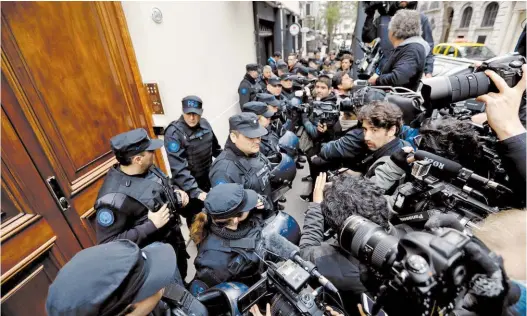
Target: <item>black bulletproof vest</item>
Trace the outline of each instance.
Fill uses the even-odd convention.
[[[261,137],[260,151],[264,156],[268,157],[279,153],[278,145],[279,139],[278,135],[272,130],[271,131],[268,127],[268,134]]]
[[[232,161],[237,168],[243,173],[243,183],[244,189],[251,189],[260,194],[270,196],[272,190],[270,182],[271,165],[268,159],[263,154],[259,154],[255,157],[244,157],[236,155],[232,150],[225,150],[225,158]]]
[[[94,207],[97,210],[105,207],[119,211],[124,204],[122,203],[116,204],[119,200],[114,197],[118,194],[123,194],[131,198],[145,206],[149,210],[156,211],[164,204],[162,180],[149,170],[146,178],[130,176],[117,170],[118,165],[114,165],[109,171],[103,184],[98,194]],[[154,166],[152,168],[158,168]]]
[[[242,282],[251,285],[255,276],[259,276],[258,271],[260,261],[256,253],[260,246],[261,234],[263,223],[261,218],[257,215],[253,215],[247,220],[251,222],[251,227],[248,232],[241,237],[236,238],[232,237],[222,236],[210,231],[204,241],[198,246],[198,254],[195,260],[196,272],[197,278],[205,282],[210,286],[214,286],[218,280]],[[216,282],[210,280],[214,278]],[[214,277],[211,273],[215,274]]]
[[[167,127],[174,126],[177,131],[183,136],[183,141],[181,145],[185,150],[188,166],[191,173],[194,178],[200,178],[208,175],[212,161],[212,154],[213,140],[214,136],[210,125],[206,120],[201,119],[199,128],[193,129],[189,128],[184,121],[180,120],[173,122]]]

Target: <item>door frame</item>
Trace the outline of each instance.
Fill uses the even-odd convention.
[[[60,160],[46,139],[45,128],[37,118],[33,108],[44,102],[39,93],[22,56],[19,53],[16,42],[2,11],[2,46],[1,50],[2,66],[2,82],[10,85],[15,94],[18,106],[7,106],[3,109],[19,133],[20,138],[32,158],[43,181],[55,175],[62,190],[74,196],[105,176],[109,169],[116,161],[113,156],[94,171],[91,176],[77,179],[74,189],[68,185],[69,181],[66,175],[59,166]],[[123,9],[120,2],[95,2],[97,13],[100,17],[107,40],[114,49],[112,58],[121,69],[120,73],[124,73],[125,77],[119,79],[121,85],[126,85],[131,93],[126,96],[132,100],[130,104],[135,106],[132,117],[135,126],[141,126],[146,129],[149,135],[154,138],[152,111],[148,105],[148,98],[141,77]],[[92,208],[80,215],[73,210],[62,213],[65,217],[81,244],[83,248],[93,246],[96,242],[93,235],[88,233],[90,229],[87,218],[93,217],[96,211]],[[156,163],[162,170],[167,172],[161,151],[156,151],[155,156]]]

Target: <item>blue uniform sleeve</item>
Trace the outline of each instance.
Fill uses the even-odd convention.
[[[202,191],[199,187],[195,179],[192,175],[188,167],[187,157],[185,148],[184,148],[182,140],[176,128],[171,127],[166,131],[164,139],[164,144],[172,174],[172,182],[184,191],[188,193],[191,198],[197,198]]]
[[[147,220],[143,223],[127,229],[128,219],[126,214],[120,211],[116,211],[106,208],[97,209],[97,222],[96,231],[97,243],[101,244],[120,239],[126,239],[135,243],[140,247],[146,246],[148,236],[157,231],[157,229],[151,220]]]

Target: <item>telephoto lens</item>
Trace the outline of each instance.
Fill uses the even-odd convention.
[[[479,67],[475,73],[456,75],[458,76],[428,78],[421,80],[420,91],[426,105],[430,106],[434,109],[439,109],[454,103],[479,96],[491,92],[498,92],[497,88],[487,75],[484,72],[484,70],[491,70],[497,73],[506,82],[508,86],[513,87],[520,81],[523,74],[521,68],[526,62],[525,58],[516,53],[503,56],[499,56],[486,61]]]
[[[358,259],[362,263],[370,265],[378,271],[385,271],[391,267],[396,258],[399,240],[398,238],[390,235],[380,226],[358,215],[351,215],[345,222],[339,236],[339,241],[340,247]]]

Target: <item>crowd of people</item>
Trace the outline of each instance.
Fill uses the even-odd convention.
[[[422,78],[431,76],[433,64],[430,30],[427,20],[407,2],[400,2],[390,15],[388,29],[384,31],[382,17],[374,21],[375,6],[368,7],[363,38],[381,37],[385,57],[366,87],[356,85],[352,52],[331,52],[324,58],[317,52],[310,52],[305,58],[292,54],[283,59],[279,51],[267,60],[267,65],[248,64],[238,90],[241,113],[229,117],[229,134],[223,147],[218,141],[210,124],[202,115],[206,106],[198,96],[187,96],[182,101],[182,115],[165,129],[164,140],[151,139],[143,128],[113,136],[110,143],[118,163],[110,169],[95,202],[98,245],[81,251],[61,269],[49,290],[46,308],[49,315],[165,315],[170,312],[170,300],[180,302],[195,315],[202,315],[196,297],[226,282],[238,282],[250,286],[258,281],[264,271],[259,247],[266,224],[280,213],[287,213],[285,196],[273,196],[279,181],[273,172],[279,162],[289,155],[298,169],[307,161],[310,174],[301,180],[313,183],[313,190],[301,196],[309,202],[300,236],[286,236],[300,247],[300,256],[313,264],[339,291],[344,303],[340,312],[327,308],[326,314],[366,315],[360,297],[365,292],[374,297],[381,287],[367,263],[343,250],[338,239],[327,238],[328,230],[339,234],[349,216],[359,215],[381,227],[388,235],[402,238],[411,228],[398,220],[403,184],[413,182],[412,168],[420,165],[414,154],[418,151],[426,151],[457,163],[485,177],[494,175],[489,169],[480,131],[473,121],[447,116],[419,119],[387,100],[386,93],[374,86],[405,87],[414,91]],[[493,71],[484,72],[500,91],[479,96],[477,100],[486,104],[486,123],[497,139],[495,153],[504,170],[504,184],[514,192],[503,199],[487,200],[488,206],[506,210],[482,219],[464,251],[476,264],[476,271],[461,302],[451,309],[458,315],[519,315],[525,311],[525,244],[516,242],[525,240],[525,206],[526,129],[519,114],[524,106],[527,65],[522,65],[523,78],[512,88]],[[450,212],[434,212],[420,230],[435,230],[443,223],[466,234],[467,228]],[[191,282],[186,283],[188,258],[186,239],[198,246],[194,263],[196,274]],[[170,178],[154,166],[154,153],[163,147],[166,152],[171,172]],[[296,138],[298,146],[290,153],[280,144],[285,135]],[[255,306],[250,310],[253,315],[277,313],[276,306]],[[191,236],[183,236],[181,216],[185,219]],[[399,306],[399,311],[389,310],[389,315],[406,315],[404,306]],[[411,140],[403,133],[410,128],[417,132]],[[345,103],[359,93],[361,102]]]

